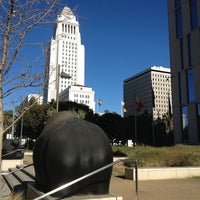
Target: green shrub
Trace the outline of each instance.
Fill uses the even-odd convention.
[[[122,155],[127,155],[128,159],[134,160],[138,160],[138,166],[141,167],[172,167],[193,166],[200,166],[200,146],[199,146],[177,145],[173,147],[161,147],[139,146],[132,147],[122,146],[113,146],[113,152],[117,152]],[[123,165],[130,167],[134,167],[135,163],[132,161],[127,161]]]
[[[120,157],[126,157],[128,155],[119,150],[118,150],[114,152],[113,151],[113,156]]]

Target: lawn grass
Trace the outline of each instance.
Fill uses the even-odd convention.
[[[172,167],[193,166],[200,166],[200,146],[178,145],[171,147],[162,147],[140,146],[129,147],[125,146],[112,146],[113,150],[114,156],[119,154],[124,155],[128,155],[126,156],[130,159],[137,159],[139,167]],[[134,163],[132,162],[125,162],[125,165],[130,167],[134,165]]]

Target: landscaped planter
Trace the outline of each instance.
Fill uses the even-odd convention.
[[[129,157],[122,157],[118,156],[120,157],[117,156],[115,157],[113,157],[113,162],[117,161],[118,160],[123,160],[124,158],[124,160],[128,158]]]
[[[169,179],[176,179],[193,177],[200,176],[200,167],[165,167],[163,168],[138,168],[138,180],[152,180]],[[126,179],[135,180],[135,168],[133,168],[125,167],[125,177]]]

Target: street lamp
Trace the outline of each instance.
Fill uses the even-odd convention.
[[[56,112],[58,112],[59,108],[59,80],[60,76],[61,78],[70,79],[71,77],[71,76],[63,71],[60,73],[60,65],[58,65],[56,77]]]
[[[62,78],[69,79],[72,77],[68,74],[62,71],[60,74],[60,64],[58,64],[58,57],[59,53],[58,55],[59,47],[59,38],[57,38],[57,37],[61,36],[61,38],[65,36],[65,34],[61,33],[63,34],[60,34],[56,36],[56,46],[57,50],[56,55],[56,112],[58,112],[59,108],[59,81],[60,77]]]
[[[171,106],[170,97],[170,93],[171,89],[170,91],[171,86],[168,90],[167,96],[168,98],[168,121],[169,133],[171,130]],[[171,77],[169,77],[165,80],[169,83],[169,87],[170,85],[169,78]]]

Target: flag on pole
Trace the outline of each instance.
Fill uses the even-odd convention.
[[[103,103],[104,102],[100,99],[98,99],[98,104],[100,107]]]
[[[121,104],[123,112],[126,113],[127,111],[127,109],[125,107],[125,102],[123,101],[121,101]]]
[[[135,97],[136,107],[136,111],[139,112],[143,106],[143,105],[141,101],[138,96]]]

